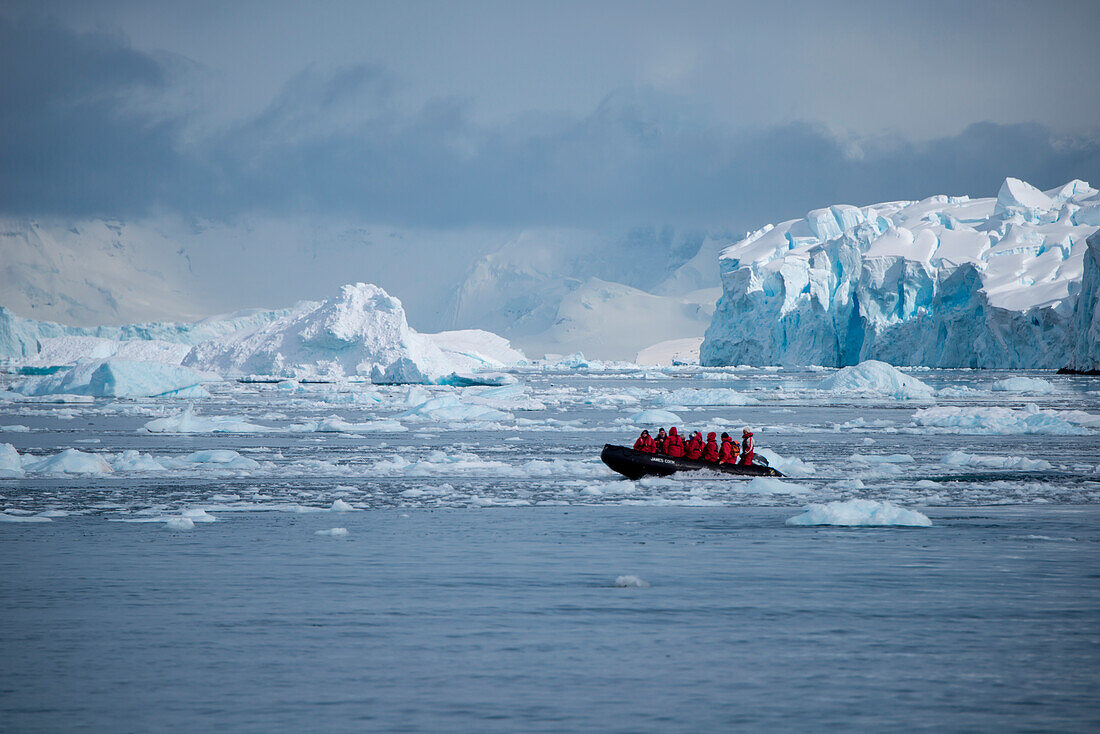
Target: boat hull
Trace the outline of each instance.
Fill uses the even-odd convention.
[[[684,458],[676,458],[661,454],[651,454],[616,445],[606,444],[601,454],[601,460],[613,470],[631,479],[639,479],[645,476],[667,476],[676,472],[706,470],[744,477],[755,477],[760,476],[783,477],[781,473],[772,467],[757,464],[749,465],[719,464]]]

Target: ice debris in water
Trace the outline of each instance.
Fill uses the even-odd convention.
[[[944,433],[997,434],[1009,435],[1020,434],[1085,435],[1091,433],[1088,429],[1067,419],[1071,414],[1060,415],[1057,411],[1042,411],[1032,406],[1022,410],[999,407],[971,407],[941,406],[916,411],[912,420],[916,426],[935,428]]]
[[[330,509],[334,512],[345,512],[354,511],[355,509],[351,504],[341,499],[337,499],[333,501]]]
[[[23,468],[28,471],[43,473],[100,474],[112,473],[113,469],[100,455],[86,453],[70,448],[53,455],[37,459],[30,457],[24,457]]]
[[[785,520],[788,526],[815,526],[822,525],[845,526],[903,526],[926,527],[932,525],[931,519],[919,512],[902,508],[888,501],[880,501],[861,499],[854,499],[821,504],[812,504],[806,507],[803,513]]]
[[[1035,459],[1019,456],[1006,457],[970,454],[958,450],[950,453],[942,460],[947,465],[1026,471],[1044,471],[1052,468],[1051,462],[1040,459]]]
[[[757,400],[732,389],[724,388],[697,389],[692,388],[680,388],[658,396],[656,403],[660,405],[671,406],[739,406],[757,404]]]
[[[193,405],[188,405],[186,409],[179,413],[167,417],[155,419],[146,423],[143,429],[152,433],[178,433],[182,434],[199,433],[251,433],[270,432],[278,429],[252,423],[240,417],[232,416],[199,416],[195,414]]]
[[[515,417],[511,414],[485,405],[462,402],[457,395],[450,394],[428,399],[400,416],[405,419],[415,420],[446,421],[492,421],[507,420]]]
[[[646,581],[635,575],[620,575],[615,580],[613,585],[617,588],[647,588],[651,585]]]
[[[1021,377],[1023,376],[1004,379],[994,382],[991,387],[991,391],[1039,394],[1049,394],[1055,391],[1054,385],[1048,381],[1039,378]]]
[[[631,424],[644,427],[655,426],[664,427],[677,425],[682,423],[682,419],[676,414],[666,410],[654,409],[649,409],[634,413],[628,418]]]
[[[186,531],[194,529],[195,525],[194,521],[188,517],[171,517],[166,520],[166,528],[173,531]]]
[[[872,360],[867,360],[855,366],[844,368],[821,381],[818,387],[822,390],[845,395],[868,393],[892,397],[899,400],[931,400],[933,393],[932,388],[923,382],[902,372],[896,368],[883,362]]]
[[[7,478],[22,478],[25,473],[20,456],[14,447],[10,444],[0,444],[0,479]]]
[[[333,527],[335,528],[325,529],[315,531],[315,535],[331,537],[340,537],[347,536],[349,531],[345,528],[341,527]]]

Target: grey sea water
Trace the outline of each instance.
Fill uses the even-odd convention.
[[[513,394],[508,418],[479,423],[406,417],[407,388],[225,385],[194,405],[195,416],[238,417],[275,430],[249,433],[150,434],[141,428],[155,417],[180,413],[184,404],[153,400],[51,405],[11,401],[0,406],[1,433],[32,468],[0,484],[0,729],[7,731],[656,731],[1092,731],[1100,727],[1100,493],[1096,382],[1041,374],[1055,389],[1045,394],[1002,394],[988,388],[1005,373],[915,372],[941,393],[924,403],[814,392],[815,372],[734,371],[711,376],[685,371],[522,375],[524,409]],[[776,452],[796,476],[775,485],[705,476],[629,482],[607,472],[596,457],[602,443],[630,441],[639,409],[672,409],[688,427],[753,425],[760,445]],[[932,527],[810,528],[785,525],[806,504],[854,499],[887,500],[929,516]],[[1009,418],[1047,416],[1038,429],[1071,432],[1007,434],[1005,427],[928,430],[913,416],[931,406],[1009,409]],[[663,405],[662,396],[682,387],[736,389],[758,402],[750,406]],[[91,475],[34,470],[35,462],[74,448],[105,460],[108,469]],[[406,430],[367,432],[289,430],[332,414],[352,424],[397,420]],[[1020,469],[1019,457],[1046,462],[1042,470]]]

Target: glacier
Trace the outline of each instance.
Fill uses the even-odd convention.
[[[1021,180],[1008,178],[995,198],[935,196],[919,201],[893,201],[862,207],[835,205],[809,212],[805,217],[763,227],[721,251],[719,262],[723,293],[699,351],[702,365],[770,364],[842,367],[873,359],[895,365],[974,368],[1071,368],[1083,370],[1100,368],[1100,234],[1100,192],[1080,179],[1044,192]]]

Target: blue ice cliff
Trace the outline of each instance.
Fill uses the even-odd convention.
[[[888,202],[865,207],[838,205],[812,211],[805,217],[762,228],[723,250],[719,258],[723,293],[701,348],[701,362],[706,365],[761,364],[848,366],[871,358],[897,365],[987,368],[1058,368],[1095,369],[1100,367],[1100,234],[1100,192],[1079,179],[1045,193],[1020,180],[1008,178],[995,199],[937,196],[919,201]]]

